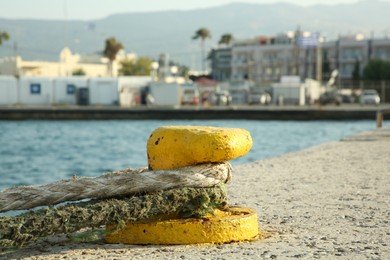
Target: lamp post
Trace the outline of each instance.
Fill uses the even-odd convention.
[[[321,37],[319,37],[316,50],[316,79],[321,85],[322,77],[322,42],[325,40]]]
[[[176,79],[178,71],[178,67],[176,66],[171,66],[170,69],[171,75],[173,75],[175,83],[177,81],[177,77]]]

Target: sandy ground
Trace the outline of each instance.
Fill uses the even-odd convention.
[[[95,244],[80,244],[71,242],[64,237],[54,237],[36,242],[21,249],[12,251],[0,252],[0,259],[151,259],[155,258],[172,259],[275,259],[295,258],[310,259],[316,258],[331,259],[390,259],[390,127],[353,136],[341,141],[324,144],[298,152],[285,155],[280,157],[239,166],[234,169],[234,178],[229,187],[230,204],[246,206],[256,210],[259,216],[259,226],[269,235],[265,239],[252,242],[246,242],[218,245],[164,246],[146,246]]]

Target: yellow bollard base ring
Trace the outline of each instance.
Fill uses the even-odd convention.
[[[145,223],[128,223],[120,230],[106,235],[106,243],[133,244],[188,244],[211,243],[219,244],[233,242],[252,240],[259,236],[257,215],[256,212],[247,208],[233,207],[226,211],[215,210],[215,215],[210,215],[204,218],[174,219],[162,221],[157,221]],[[111,230],[115,229],[115,226],[108,226],[107,229]]]

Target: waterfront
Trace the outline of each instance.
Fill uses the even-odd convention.
[[[27,244],[22,248],[17,248],[0,252],[0,259],[56,259],[60,258],[85,259],[188,259],[285,259],[290,258],[313,259],[387,259],[390,254],[389,217],[389,159],[390,127],[347,137],[346,141],[326,143],[278,157],[234,166],[233,180],[228,186],[229,204],[249,207],[257,212],[259,228],[268,235],[263,239],[239,243],[190,245],[138,245],[108,244],[103,241],[84,243],[72,241],[65,235],[47,237]]]
[[[305,106],[279,106],[275,105],[261,106],[236,105],[226,106],[141,106],[129,108],[125,108],[114,106],[10,106],[0,107],[0,120],[24,120],[28,119],[47,120],[99,120],[122,119],[168,120],[179,119],[199,119],[197,120],[234,119],[263,120],[368,120],[375,119],[377,111],[390,111],[390,104],[381,104],[377,106],[368,105],[364,106],[356,104],[344,104],[339,106],[321,106],[317,105]]]
[[[0,189],[20,185],[28,185],[46,183],[74,176],[97,176],[105,172],[132,167],[143,167],[147,165],[146,152],[146,141],[152,131],[156,128],[163,125],[208,125],[224,127],[237,127],[244,128],[250,131],[254,142],[252,150],[244,157],[232,161],[233,165],[241,164],[278,156],[287,153],[300,150],[321,143],[337,140],[354,133],[375,128],[375,120],[345,121],[272,121],[230,120],[130,120],[86,121],[60,121],[29,120],[25,121],[0,121],[0,174],[1,178]]]

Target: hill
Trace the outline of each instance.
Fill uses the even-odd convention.
[[[304,31],[320,31],[329,39],[335,39],[340,34],[346,34],[362,32],[368,37],[374,32],[377,37],[382,36],[389,30],[390,18],[388,14],[390,3],[378,0],[366,0],[352,4],[326,5],[317,5],[306,7],[283,3],[271,4],[252,4],[234,3],[217,7],[184,11],[169,11],[159,12],[114,14],[103,19],[89,21],[75,20],[64,21],[60,20],[38,20],[0,19],[0,31],[8,31],[12,39],[0,46],[0,57],[9,56],[17,53],[25,59],[58,60],[59,51],[67,44],[72,51],[86,55],[100,53],[103,49],[105,39],[111,36],[115,37],[124,44],[127,52],[132,51],[138,54],[157,58],[159,54],[165,52],[170,54],[172,60],[189,65],[195,65],[199,63],[199,42],[190,40],[195,31],[201,27],[207,27],[212,32],[212,39],[208,43],[208,48],[215,46],[222,34],[227,33],[232,33],[236,39],[249,38],[260,35],[272,35],[297,29],[298,24]]]

